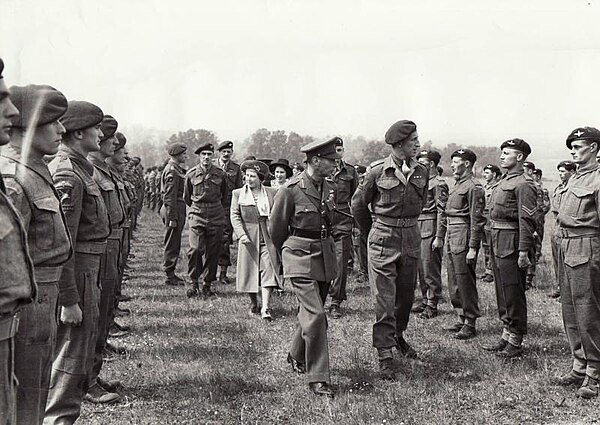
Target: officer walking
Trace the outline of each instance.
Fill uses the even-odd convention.
[[[19,214],[7,196],[2,176],[0,173],[0,232],[3,236],[0,240],[0,307],[0,424],[16,424],[17,402],[17,386],[14,378],[15,374],[15,338],[19,325],[19,314],[23,307],[37,299],[37,286],[34,279],[34,269],[29,253],[29,247],[27,241],[27,235]],[[0,146],[6,145],[10,140],[10,131],[13,125],[12,121],[18,118],[19,112],[11,101],[10,92],[3,78],[4,63],[0,57]]]
[[[477,158],[475,153],[468,149],[459,149],[451,154],[451,168],[456,182],[450,191],[446,208],[448,228],[447,236],[448,240],[448,285],[451,301],[461,321],[445,329],[456,333],[452,337],[461,340],[473,338],[476,334],[476,320],[480,315],[475,270],[478,251],[483,234],[485,219],[483,212],[485,205],[485,196],[483,188],[473,175],[473,168]]]
[[[559,379],[559,384],[580,386],[576,395],[586,399],[598,397],[600,375],[600,288],[598,281],[600,270],[600,166],[596,159],[600,144],[600,131],[592,127],[582,127],[573,130],[567,139],[566,143],[577,166],[577,171],[568,182],[566,191],[562,195],[558,211],[561,241],[559,256],[559,269],[562,311],[565,330],[572,354],[573,362],[571,371]]]
[[[337,275],[335,243],[332,237],[332,217],[336,204],[336,190],[334,184],[326,179],[334,171],[336,159],[341,159],[335,148],[336,138],[323,142],[313,142],[300,149],[307,157],[307,169],[299,174],[291,178],[287,185],[280,188],[275,198],[269,225],[270,233],[275,247],[281,251],[284,273],[284,277],[291,280],[292,287],[299,304],[298,323],[287,359],[297,373],[306,373],[310,389],[314,394],[334,397],[334,391],[330,384],[330,374],[327,332],[327,320],[324,305],[327,295],[330,281]]]
[[[439,176],[437,168],[441,159],[441,154],[433,150],[423,150],[417,156],[417,161],[426,166],[429,171],[427,198],[425,205],[418,221],[421,237],[421,257],[419,261],[419,285],[422,296],[422,302],[417,306],[413,307],[412,311],[418,313],[420,318],[427,319],[436,317],[438,313],[437,306],[442,296],[442,284],[441,273],[443,245],[447,230],[446,207],[449,189],[445,180]]]
[[[223,234],[225,207],[227,200],[227,185],[225,172],[211,163],[214,153],[214,146],[210,143],[205,143],[197,148],[195,153],[200,156],[200,163],[189,170],[185,177],[184,184],[184,201],[189,208],[188,213],[189,230],[188,271],[191,281],[191,286],[186,293],[189,298],[199,296],[199,282],[202,277],[202,296],[206,297],[216,295],[211,289],[211,285],[216,279],[217,265],[222,242]]]
[[[499,167],[493,164],[487,164],[483,170],[485,199],[484,217],[486,218],[486,223],[484,227],[484,239],[482,239],[482,244],[484,249],[485,269],[484,273],[479,277],[486,282],[493,282],[494,279],[491,265],[490,250],[491,236],[491,232],[489,216],[489,209],[492,193],[499,181],[502,175],[502,173]]]
[[[421,240],[418,219],[427,200],[428,182],[428,169],[414,159],[420,148],[416,125],[413,121],[403,120],[391,125],[385,136],[385,142],[392,146],[392,153],[386,159],[374,164],[352,198],[352,211],[362,232],[368,233],[368,255],[369,277],[372,291],[375,296],[375,309],[376,321],[373,327],[373,345],[378,351],[381,378],[394,380],[396,375],[393,365],[393,347],[397,347],[401,354],[408,357],[416,357],[416,353],[404,339],[403,334],[407,327],[414,296],[420,253]]]
[[[346,298],[346,285],[348,277],[348,262],[351,257],[352,243],[352,230],[354,223],[353,218],[340,214],[336,214],[332,231],[332,235],[335,241],[338,272],[330,287],[329,292],[331,299],[329,310],[331,317],[335,319],[340,318],[342,315],[340,306]],[[337,188],[337,209],[350,215],[350,204],[352,196],[358,186],[358,174],[353,166],[343,161],[344,148],[342,138],[336,138],[334,143],[336,151],[341,158],[335,162],[337,163],[332,175],[332,179],[335,183]]]
[[[219,281],[225,284],[229,284],[229,279],[227,276],[227,270],[231,263],[230,247],[233,242],[233,228],[231,223],[230,214],[232,195],[233,190],[242,187],[243,183],[240,165],[231,160],[233,152],[233,142],[229,141],[225,141],[220,143],[217,149],[219,153],[219,158],[214,161],[214,165],[224,171],[227,188],[227,193],[224,202],[225,213],[224,224],[222,247],[218,262],[220,269]]]
[[[58,120],[67,110],[67,100],[60,92],[48,86],[29,85],[24,87],[11,86],[11,98],[21,113],[19,119],[13,120],[13,129],[10,143],[3,151],[0,161],[0,169],[4,177],[8,195],[21,216],[28,236],[29,250],[34,265],[35,279],[38,286],[38,299],[20,312],[21,326],[15,340],[15,373],[19,382],[17,402],[17,423],[26,425],[42,423],[49,389],[51,368],[57,333],[56,313],[59,293],[58,283],[63,265],[72,255],[72,246],[64,215],[60,207],[60,199],[47,166],[43,159],[44,155],[53,155],[57,153],[60,141],[65,130]],[[32,136],[25,136],[28,130]],[[36,122],[35,117],[39,111],[39,116]]]
[[[529,144],[521,139],[510,139],[501,144],[500,166],[506,170],[492,194],[490,203],[491,253],[499,317],[503,325],[501,337],[497,343],[482,347],[487,350],[497,352],[502,357],[512,358],[522,354],[522,340],[527,331],[526,274],[534,254],[534,234],[536,226],[537,192],[532,178],[524,173],[523,164],[531,152]]]
[[[163,200],[163,206],[160,213],[165,229],[164,244],[163,269],[166,274],[165,285],[184,285],[185,281],[175,274],[175,271],[181,248],[181,239],[186,217],[186,207],[183,196],[184,188],[184,180],[186,172],[185,163],[188,158],[186,145],[182,143],[174,143],[168,147],[168,152],[170,159],[165,167],[162,178],[161,189]]]

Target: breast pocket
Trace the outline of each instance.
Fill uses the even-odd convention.
[[[202,176],[198,176],[194,177],[190,180],[194,189],[192,191],[194,196],[200,196],[204,195],[205,191],[205,183],[204,185],[205,178]]]
[[[91,211],[93,207],[93,212],[90,218],[92,218],[96,221],[100,218],[100,214],[107,214],[106,206],[101,196],[100,190],[98,185],[94,182],[86,185],[86,192],[88,196],[89,208],[83,207],[87,210]]]
[[[384,205],[388,205],[394,202],[394,199],[398,200],[401,198],[398,196],[394,197],[394,194],[398,194],[400,183],[399,179],[391,178],[380,178],[376,183],[378,190],[380,194],[380,202]]]
[[[34,233],[35,245],[41,249],[49,249],[53,247],[57,232],[57,226],[61,219],[60,212],[60,204],[58,198],[51,196],[32,201],[36,208],[36,220]]]
[[[566,214],[568,215],[579,216],[583,215],[589,207],[594,205],[593,195],[595,190],[585,187],[572,186],[570,190],[570,195],[564,199],[565,205]]]

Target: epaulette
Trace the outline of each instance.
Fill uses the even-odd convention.
[[[9,158],[4,157],[0,157],[0,170],[3,175],[8,176],[12,176],[16,175],[16,171],[17,163],[13,160]]]
[[[373,168],[384,163],[385,162],[385,158],[374,161],[375,162],[370,163],[368,167],[372,169]]]
[[[527,181],[534,182],[533,177],[530,176],[524,173],[522,175],[525,180]]]
[[[196,170],[197,166],[195,166],[191,168],[187,171],[186,176],[187,176],[191,174],[196,172]]]
[[[64,155],[59,153],[48,165],[49,170],[51,175],[54,175],[57,171],[64,170],[73,170],[73,166],[72,162],[68,156],[69,155]]]

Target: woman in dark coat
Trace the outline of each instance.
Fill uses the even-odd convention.
[[[273,289],[279,287],[282,281],[279,272],[281,263],[268,231],[268,222],[275,195],[278,190],[263,185],[263,181],[269,173],[269,167],[262,162],[249,160],[242,163],[241,169],[245,176],[245,185],[241,188],[234,190],[232,194],[231,215],[231,221],[234,231],[239,239],[238,246],[237,273],[236,282],[238,292],[244,292],[249,294],[251,304],[250,309],[251,313],[258,314],[258,304],[257,297],[260,286],[262,297],[261,317],[266,320],[272,320],[270,302]]]

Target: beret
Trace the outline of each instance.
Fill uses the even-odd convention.
[[[118,127],[118,123],[115,118],[110,115],[105,115],[101,123],[101,129],[103,134],[102,141],[106,140],[112,137],[115,133]]]
[[[123,149],[127,141],[126,137],[120,132],[116,132],[115,135],[118,141],[118,145],[116,146],[115,151],[122,149]]]
[[[198,147],[195,151],[195,154],[199,154],[203,151],[207,151],[214,152],[214,147],[211,142],[206,142]]]
[[[358,174],[362,174],[366,173],[367,168],[363,165],[356,165],[355,168]]]
[[[4,69],[4,63],[2,59],[0,57],[0,79],[3,79],[3,77],[2,73]]]
[[[400,120],[392,125],[387,131],[385,135],[385,142],[392,145],[396,143],[404,140],[417,130],[416,124],[412,121],[408,120]]]
[[[89,102],[83,101],[68,101],[68,108],[65,114],[61,117],[61,122],[65,128],[66,132],[72,132],[89,128],[98,125],[104,118],[103,111],[97,106]]]
[[[535,171],[536,167],[534,163],[530,161],[525,161],[523,164],[524,167]]]
[[[600,142],[600,130],[593,127],[580,127],[573,130],[567,138],[566,143],[567,146],[570,150],[572,147],[572,142],[576,140],[583,140]]]
[[[506,141],[501,144],[500,149],[508,148],[517,150],[527,155],[531,154],[531,149],[528,143],[521,139],[515,138],[516,139],[511,139]]]
[[[176,156],[181,154],[187,151],[187,147],[188,146],[183,143],[179,142],[176,142],[168,146],[167,151],[170,156]]]
[[[315,156],[330,159],[341,159],[341,157],[336,151],[335,147],[337,146],[338,140],[342,140],[338,137],[333,138],[325,141],[317,141],[313,142],[301,147],[301,152],[304,153],[309,157]]]
[[[68,101],[62,93],[52,87],[45,85],[29,85],[25,86],[12,86],[10,89],[12,102],[21,114],[13,119],[13,126],[19,128],[26,128],[33,125],[40,126],[54,122],[64,115],[68,107]]]
[[[246,170],[251,169],[256,171],[261,181],[265,179],[269,173],[269,167],[264,162],[255,160],[247,160],[242,163],[240,167],[242,172],[246,172]]]
[[[233,142],[231,141],[222,141],[218,146],[217,150],[220,151],[224,149],[233,149]]]
[[[543,172],[541,169],[536,168],[534,171],[534,174],[537,175],[542,176]]]
[[[464,159],[462,160],[467,160],[471,162],[471,164],[475,163],[477,159],[476,155],[472,150],[468,149],[458,149],[452,153],[450,157],[452,158],[457,157]]]
[[[441,158],[441,154],[437,151],[433,150],[423,150],[417,155],[417,159],[424,157],[431,161],[433,161],[436,165],[440,163]]]
[[[565,160],[558,163],[557,168],[558,169],[562,167],[571,172],[576,170],[576,164],[573,162],[569,160]]]
[[[493,164],[488,164],[483,167],[483,170],[489,170],[496,174],[501,174],[501,171],[499,167]]]

